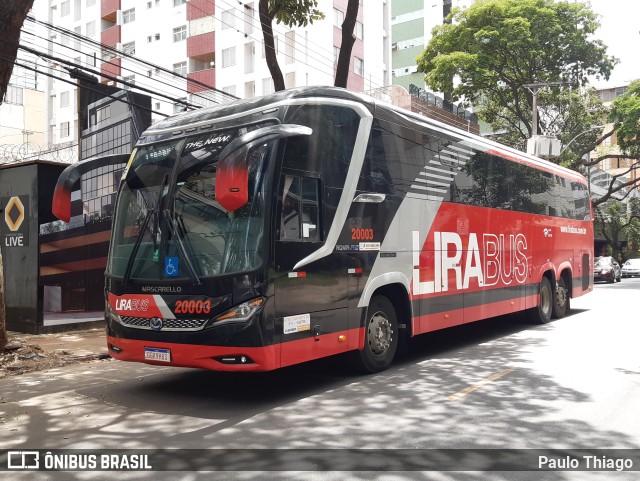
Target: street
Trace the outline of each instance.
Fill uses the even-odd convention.
[[[593,293],[573,301],[570,316],[543,326],[531,326],[520,316],[507,316],[423,336],[412,341],[410,353],[395,362],[388,371],[372,376],[359,376],[346,369],[343,358],[334,358],[265,374],[230,374],[117,362],[87,363],[0,380],[0,449],[81,449],[256,448],[287,449],[298,448],[640,448],[640,362],[638,310],[639,277],[614,284],[597,284]],[[636,479],[637,473],[547,472],[496,472],[404,473],[401,477],[382,472],[349,472],[306,473],[304,479],[498,479]],[[228,472],[216,479],[300,479],[300,473]],[[102,479],[105,473],[69,472],[42,479]],[[155,473],[146,478],[196,479],[197,474]],[[3,479],[35,479],[34,473],[11,473]],[[119,479],[141,479],[145,473],[117,473]]]

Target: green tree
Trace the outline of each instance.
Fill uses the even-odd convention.
[[[580,2],[545,0],[478,0],[467,9],[453,9],[447,23],[433,28],[433,36],[426,48],[418,58],[418,69],[426,74],[425,81],[433,90],[451,92],[453,100],[465,100],[480,108],[479,116],[493,124],[498,121],[510,125],[513,130],[522,130],[523,139],[529,138],[532,132],[531,115],[533,96],[524,86],[528,84],[563,80],[578,85],[585,85],[589,76],[608,78],[618,60],[607,55],[607,48],[601,41],[591,39],[599,25],[596,15],[588,6]],[[547,125],[539,125],[537,131],[544,132]],[[537,100],[544,104],[544,96]],[[539,116],[540,123],[546,116]]]
[[[613,198],[620,199],[629,195],[640,186],[639,177],[640,161],[640,80],[636,80],[630,84],[625,92],[614,100],[606,118],[609,122],[613,124],[613,128],[602,134],[591,131],[588,135],[580,136],[579,142],[572,142],[571,146],[563,155],[561,159],[568,167],[578,170],[584,167],[597,165],[605,159],[625,159],[631,162],[625,162],[628,166],[619,170],[613,175],[605,193],[593,201],[595,206],[603,204]],[[615,134],[617,138],[617,148],[605,145],[605,141]],[[564,144],[569,136],[564,133],[562,137]],[[589,155],[592,150],[597,151],[595,156]]]
[[[636,235],[640,233],[640,218],[636,212],[638,205],[636,200],[630,204],[631,208],[631,213],[627,213],[627,205],[620,202],[611,202],[605,207],[600,207],[595,210],[595,227],[597,232],[601,233],[612,250],[611,254],[617,261],[622,259],[623,243],[627,240],[627,246],[637,240]],[[636,244],[636,252],[639,246]],[[629,256],[626,251],[625,257]]]
[[[478,0],[467,9],[453,9],[445,24],[435,27],[432,39],[418,59],[418,69],[425,74],[425,81],[433,90],[451,92],[453,99],[473,104],[481,118],[489,123],[501,142],[523,150],[527,139],[531,137],[533,94],[524,85],[548,82],[566,81],[577,87],[545,88],[537,91],[538,122],[537,131],[560,138],[565,149],[557,162],[582,172],[608,158],[623,158],[640,159],[640,138],[638,134],[640,110],[640,83],[634,82],[625,94],[614,101],[610,114],[587,82],[590,77],[607,79],[619,60],[607,54],[607,46],[593,37],[599,25],[597,16],[586,3],[561,0]],[[604,204],[622,190],[629,192],[638,185],[632,172],[636,164],[614,175],[604,196],[594,199],[594,206]],[[592,126],[605,123],[608,117],[615,127],[605,132],[590,130]],[[615,133],[622,151],[614,151],[604,145]],[[588,155],[595,148],[598,156]]]
[[[273,22],[281,23],[289,27],[302,27],[324,18],[324,14],[317,8],[317,0],[259,0],[259,16],[262,30],[265,49],[265,58],[274,83],[274,90],[279,91],[285,89],[284,78],[277,59],[273,29]],[[352,49],[355,39],[354,31],[359,4],[359,0],[348,0],[347,10],[342,25],[342,38],[340,52],[336,68],[335,86],[346,88]]]
[[[4,0],[0,12],[0,55],[0,103],[2,103],[4,98],[11,75],[16,57],[21,28],[27,15],[35,0]],[[4,350],[8,342],[8,338],[6,328],[5,305],[4,298],[4,282],[2,257],[0,253],[0,351]]]

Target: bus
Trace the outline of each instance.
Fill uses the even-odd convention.
[[[305,87],[176,115],[154,124],[141,136],[131,155],[88,159],[69,167],[58,179],[52,208],[58,218],[69,221],[71,190],[83,173],[99,165],[126,163],[118,189],[105,276],[105,319],[109,354],[116,359],[162,365],[204,368],[219,371],[267,371],[345,352],[360,370],[373,373],[388,368],[400,346],[420,334],[519,311],[540,324],[567,314],[572,299],[593,290],[593,227],[588,185],[579,173],[364,95],[333,87]]]

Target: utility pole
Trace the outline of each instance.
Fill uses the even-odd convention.
[[[532,100],[532,121],[531,138],[537,135],[538,120],[537,105],[537,99],[538,91],[543,88],[548,87],[557,87],[571,85],[571,82],[564,81],[560,81],[556,82],[541,82],[522,85],[530,91],[533,97]]]

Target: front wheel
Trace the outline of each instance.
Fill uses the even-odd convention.
[[[364,348],[353,353],[353,366],[361,372],[372,373],[380,372],[388,368],[393,360],[398,346],[398,324],[395,310],[391,302],[384,296],[375,296],[371,300],[367,310],[364,337]]]
[[[544,324],[550,321],[553,309],[553,303],[554,297],[550,281],[547,277],[543,276],[539,285],[539,299],[538,306],[530,309],[527,312],[530,321],[540,324]]]

